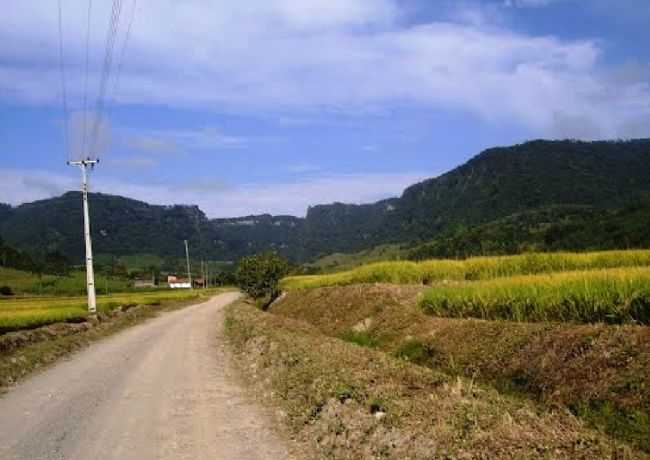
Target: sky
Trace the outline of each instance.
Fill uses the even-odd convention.
[[[335,202],[362,203],[399,195],[406,186],[452,169],[488,147],[513,144],[532,139],[601,139],[650,137],[650,0],[237,0],[122,0],[112,53],[106,53],[112,2],[107,0],[61,0],[61,49],[57,0],[8,0],[0,20],[0,201],[16,205],[80,188],[80,172],[65,164],[68,157],[99,155],[100,163],[91,176],[91,190],[121,195],[157,204],[197,204],[210,217],[231,217],[262,213],[304,215],[309,205]],[[102,69],[107,57],[111,64],[101,100]]]

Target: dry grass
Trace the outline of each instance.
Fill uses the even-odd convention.
[[[650,388],[647,377],[650,373],[650,328],[645,326],[572,325],[557,323],[519,323],[515,322],[436,318],[425,315],[417,304],[422,287],[386,285],[357,285],[292,291],[270,308],[273,313],[309,323],[328,336],[346,338],[350,331],[363,332],[365,339],[378,349],[430,368],[439,369],[451,374],[472,377],[505,391],[525,395],[547,405],[566,407],[606,433],[628,440],[650,452]]]
[[[322,335],[312,326],[281,316],[262,312],[249,305],[238,303],[227,308],[226,328],[240,368],[261,398],[279,408],[294,436],[314,458],[359,459],[463,459],[467,458],[496,459],[583,459],[648,458],[645,454],[624,446],[584,427],[581,422],[565,410],[544,410],[516,397],[504,396],[493,389],[461,377],[453,377],[392,357],[388,354],[351,344]]]

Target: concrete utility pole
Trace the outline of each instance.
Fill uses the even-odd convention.
[[[192,279],[191,272],[190,264],[189,251],[188,240],[184,240],[186,253],[187,273],[190,286],[190,289],[193,289]]]
[[[88,300],[88,312],[92,315],[96,315],[96,298],[92,249],[92,245],[90,231],[90,223],[88,199],[88,177],[87,168],[90,167],[92,169],[100,161],[87,159],[78,161],[69,161],[68,165],[80,167],[82,174],[82,197],[83,205],[84,227],[85,248],[86,258],[87,290]]]

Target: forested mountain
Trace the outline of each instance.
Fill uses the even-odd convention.
[[[263,215],[228,219],[208,219],[197,206],[157,206],[126,198],[102,194],[91,194],[92,230],[96,252],[123,255],[138,253],[151,253],[163,256],[182,256],[184,239],[189,239],[193,249],[212,259],[233,260],[247,254],[273,249],[296,261],[303,261],[331,252],[351,252],[385,243],[426,241],[445,238],[449,245],[489,238],[512,239],[509,232],[520,222],[566,220],[577,213],[583,223],[605,212],[610,214],[650,197],[650,139],[614,142],[534,141],[510,147],[488,149],[453,171],[408,187],[400,197],[363,205],[337,203],[310,207],[305,218]],[[83,242],[81,236],[81,200],[78,192],[69,192],[59,197],[21,205],[15,208],[0,205],[0,234],[11,246],[31,252],[61,251],[76,261],[83,260]],[[575,234],[577,238],[586,238],[590,231],[607,232],[607,228],[595,224]],[[610,241],[625,244],[625,234]],[[569,231],[568,227],[554,226],[556,232]],[[492,227],[482,225],[495,221]]]
[[[417,245],[406,252],[408,258],[418,260],[433,258],[462,258],[479,255],[500,255],[536,251],[580,251],[637,248],[650,248],[650,200],[645,201],[639,200],[619,209],[605,209],[589,206],[553,206],[514,214],[507,217],[476,226],[459,226],[443,233],[427,243]]]

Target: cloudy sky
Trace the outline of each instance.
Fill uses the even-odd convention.
[[[0,21],[0,201],[14,204],[55,195],[78,187],[79,172],[65,165],[67,155],[79,155],[84,150],[84,132],[102,161],[92,176],[92,189],[162,204],[197,203],[211,218],[265,212],[303,215],[308,205],[335,201],[366,202],[399,194],[405,186],[455,167],[488,146],[512,144],[535,138],[574,138],[589,139],[650,137],[650,3],[646,0],[226,0],[122,0],[102,119],[95,117],[112,7],[110,0],[82,0],[62,0],[63,64],[68,112],[63,111],[57,0],[7,0]],[[88,16],[90,31],[86,48]]]

